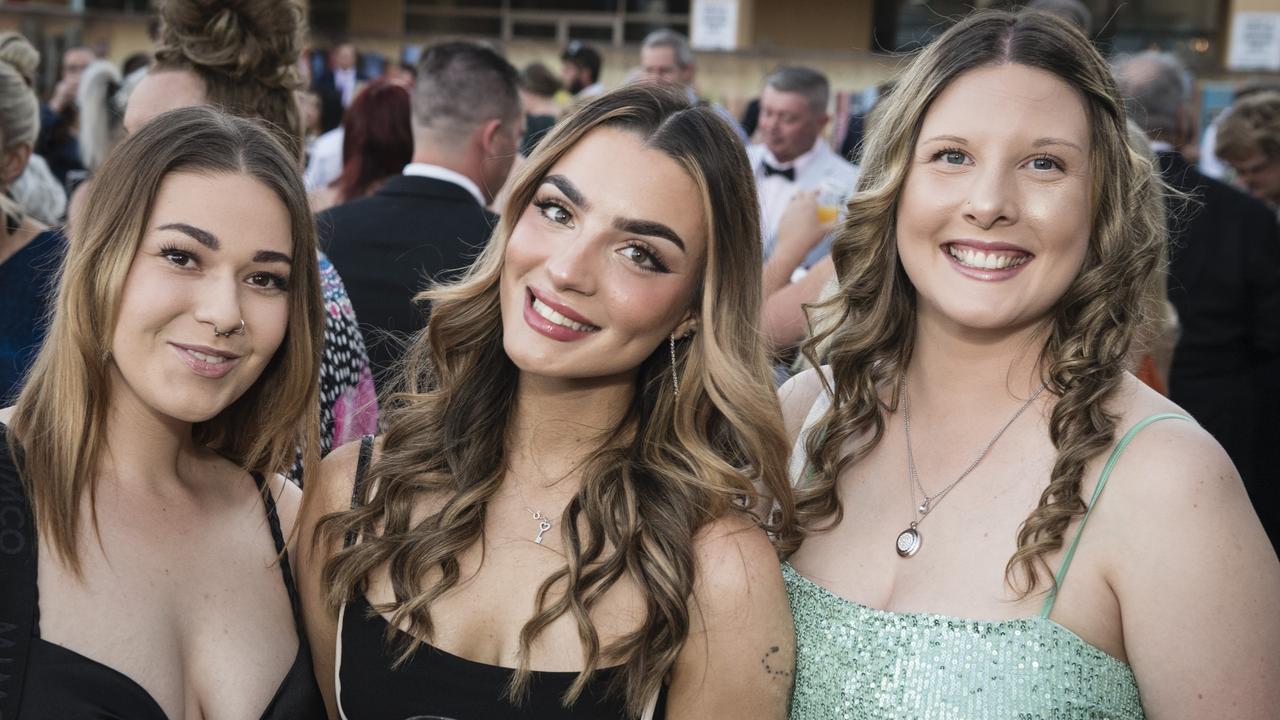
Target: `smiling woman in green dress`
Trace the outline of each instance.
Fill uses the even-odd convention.
[[[867,143],[861,179],[832,251],[841,289],[829,304],[834,320],[810,344],[829,342],[824,369],[799,376],[780,391],[796,450],[792,465],[799,517],[810,533],[784,568],[795,619],[798,655],[793,719],[838,717],[1262,718],[1280,705],[1280,568],[1235,471],[1217,443],[1174,406],[1124,372],[1124,359],[1141,318],[1142,297],[1160,270],[1164,242],[1160,184],[1147,160],[1127,145],[1123,107],[1107,66],[1082,33],[1047,15],[995,13],[971,15],[924,50],[900,79]]]

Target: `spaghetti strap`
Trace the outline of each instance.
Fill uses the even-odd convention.
[[[351,509],[359,508],[369,464],[372,456],[374,435],[364,435],[361,439],[351,498]],[[356,534],[354,530],[349,530],[346,535],[343,548],[352,546],[356,540]]]
[[[270,529],[284,582],[294,614],[295,622],[301,634],[301,606],[299,597],[291,570],[287,548],[280,523],[276,501],[273,494],[267,486],[264,476],[257,471],[251,473],[256,484],[264,499]]]
[[[1178,419],[1194,422],[1189,416],[1176,413],[1161,413],[1146,417],[1130,428],[1116,445],[1104,466],[1090,501],[1070,545],[1056,574],[1054,584],[1046,598],[1040,614],[1040,618],[1048,618],[1067,574],[1082,534],[1089,518],[1096,505],[1114,467],[1123,452],[1139,431],[1156,422],[1168,419]]]

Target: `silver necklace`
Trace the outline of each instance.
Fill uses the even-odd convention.
[[[538,522],[538,530],[534,542],[540,545],[543,543],[543,537],[545,532],[551,529],[552,525],[552,521],[547,517],[543,515],[538,511],[526,507],[526,509],[532,516],[534,520]]]
[[[910,418],[905,371],[900,378],[900,388],[903,400],[904,431],[906,440],[909,477],[909,489],[914,513],[917,517],[896,537],[895,548],[900,557],[907,558],[913,556],[919,551],[922,543],[922,536],[918,527],[924,520],[948,494],[954,488],[977,467],[1004,433],[1047,387],[1044,383],[1031,395],[1003,427],[996,433],[968,467],[951,483],[930,497],[920,481],[914,459],[910,431]],[[917,487],[922,498],[920,503],[916,505],[916,493]]]

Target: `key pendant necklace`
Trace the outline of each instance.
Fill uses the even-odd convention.
[[[552,525],[551,520],[539,512],[527,507],[525,508],[532,516],[535,521],[538,521],[538,530],[534,542],[540,545],[543,543],[543,537],[545,532],[551,529]]]
[[[907,558],[914,556],[920,549],[923,541],[919,526],[941,500],[977,467],[1004,433],[1047,387],[1043,382],[1010,419],[992,438],[974,460],[954,481],[932,496],[926,492],[919,478],[914,458],[910,430],[910,417],[905,372],[900,377],[900,390],[902,395],[904,428],[907,450],[909,489],[915,517],[906,529],[896,535],[895,550],[900,557]],[[917,488],[922,499],[916,506],[916,494]]]

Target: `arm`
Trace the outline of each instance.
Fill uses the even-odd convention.
[[[697,575],[690,612],[690,633],[672,671],[666,712],[669,720],[690,720],[708,718],[750,718],[764,720],[783,720],[787,714],[794,664],[794,634],[791,615],[777,557],[764,533],[744,518],[724,518],[703,529],[695,543]]]
[[[1190,720],[1194,718],[1231,718],[1239,720],[1273,718],[1280,698],[1280,564],[1251,506],[1240,479],[1222,449],[1206,432],[1190,423],[1167,421],[1144,431],[1130,448],[1132,471],[1124,477],[1117,473],[1107,488],[1102,507],[1113,501],[1120,512],[1114,547],[1133,548],[1141,552],[1116,552],[1108,579],[1119,601],[1125,649],[1139,685],[1143,706],[1150,720]]]
[[[827,282],[836,275],[831,258],[827,256],[813,267],[803,278],[780,289],[766,298],[763,315],[764,332],[775,350],[791,347],[801,341],[808,333],[808,323],[803,304],[817,302]]]
[[[334,681],[337,626],[337,616],[327,608],[325,597],[326,589],[322,577],[324,563],[330,555],[340,549],[341,542],[324,542],[314,538],[317,522],[327,514],[349,508],[359,447],[358,441],[343,446],[329,454],[321,463],[319,472],[309,475],[298,520],[298,561],[296,570],[303,614],[312,655],[314,671],[330,718],[337,718]]]
[[[817,190],[797,191],[779,220],[777,245],[764,267],[763,277],[764,293],[767,298],[788,284],[792,275],[809,253],[833,228],[832,223],[821,223],[818,218]]]

